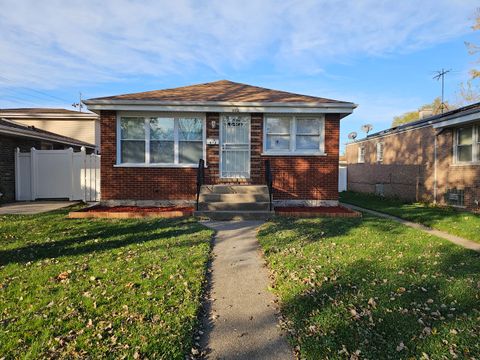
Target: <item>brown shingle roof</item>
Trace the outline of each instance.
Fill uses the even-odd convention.
[[[91,100],[133,100],[191,102],[234,102],[257,103],[348,103],[340,101],[318,97],[298,94],[275,90],[224,80],[163,90],[158,90],[136,93],[90,99]]]

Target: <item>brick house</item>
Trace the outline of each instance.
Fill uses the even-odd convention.
[[[474,210],[479,210],[480,192],[480,102],[438,115],[429,117],[370,135],[365,138],[347,144],[346,151],[348,174],[348,190],[379,194],[387,196],[394,196],[411,201],[421,201],[463,207]]]
[[[336,205],[338,201],[338,168],[340,119],[350,114],[356,106],[352,103],[267,89],[224,80],[209,83],[170,89],[92,99],[85,101],[88,109],[100,115],[102,152],[101,169],[102,174],[101,185],[102,201],[108,204],[135,203],[192,202],[196,195],[196,178],[199,159],[205,159],[205,185],[265,185],[265,160],[269,159],[274,180],[274,199],[276,203],[283,203],[307,205]]]
[[[32,127],[19,124],[15,122],[0,118],[0,202],[10,202],[15,200],[15,152],[17,148],[23,152],[30,151],[31,147],[41,150],[73,148],[75,150],[79,150],[82,146],[86,148],[88,153],[95,151],[95,145]]]

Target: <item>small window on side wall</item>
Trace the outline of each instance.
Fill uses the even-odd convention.
[[[474,151],[473,142],[473,138],[474,130],[473,125],[469,127],[459,128],[456,132],[456,161],[460,163],[467,162],[473,162],[473,149]]]
[[[358,147],[358,163],[364,163],[365,161],[365,146],[363,145]]]
[[[382,142],[378,142],[376,145],[376,158],[377,162],[381,162],[383,161],[384,149],[384,144]]]

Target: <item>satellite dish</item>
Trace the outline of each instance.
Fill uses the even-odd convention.
[[[361,130],[366,133],[368,134],[373,128],[374,127],[370,124],[364,124],[366,125],[362,125]]]
[[[348,138],[352,140],[355,140],[357,136],[357,132],[352,132],[348,134]]]

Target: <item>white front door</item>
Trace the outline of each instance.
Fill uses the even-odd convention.
[[[222,115],[220,122],[220,178],[250,178],[250,115]]]

